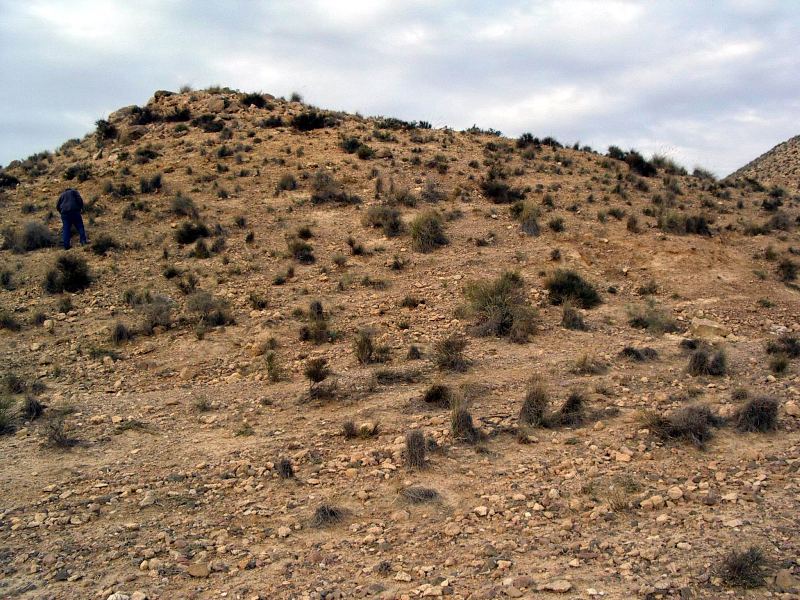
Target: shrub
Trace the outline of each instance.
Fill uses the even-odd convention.
[[[141,193],[146,194],[154,193],[162,188],[163,182],[161,173],[158,173],[148,178],[144,176],[140,178],[140,189]]]
[[[199,239],[190,253],[191,257],[199,259],[206,259],[210,257],[211,253],[207,245],[203,239]]]
[[[659,214],[657,223],[658,227],[664,231],[676,234],[695,234],[705,236],[711,236],[710,225],[711,222],[708,217],[701,215],[688,216],[672,212],[663,211]]]
[[[373,332],[366,329],[361,329],[358,333],[354,343],[354,350],[357,360],[362,364],[369,364],[379,362],[387,362],[390,349],[386,346],[375,346],[373,338]]]
[[[638,306],[631,306],[627,308],[629,325],[635,328],[646,329],[650,332],[660,334],[670,332],[676,332],[679,328],[677,322],[663,310],[657,306],[654,301],[648,300],[644,305]]]
[[[792,282],[796,280],[798,276],[798,264],[787,258],[783,258],[777,265],[776,269],[779,279],[783,282]]]
[[[420,504],[430,502],[434,502],[440,500],[440,495],[435,489],[418,486],[412,486],[402,489],[399,493],[402,499],[412,504]]]
[[[433,384],[425,390],[422,397],[423,401],[428,404],[446,408],[450,408],[453,398],[453,394],[449,386],[442,384]]]
[[[461,405],[456,405],[453,409],[451,417],[451,431],[454,438],[461,441],[471,444],[478,442],[481,438],[480,434],[474,425],[472,415],[466,407]]]
[[[183,195],[179,192],[176,195],[171,202],[170,210],[176,215],[189,217],[196,220],[199,216],[199,211],[191,198]]]
[[[101,256],[105,256],[109,250],[115,249],[119,248],[117,242],[109,234],[99,234],[95,239],[91,246],[91,249],[94,254]]]
[[[727,358],[725,352],[721,349],[711,354],[705,348],[699,348],[693,352],[690,358],[687,370],[690,375],[695,376],[709,375],[714,376],[722,376],[726,374],[727,370]]]
[[[219,298],[215,298],[211,293],[202,290],[192,293],[187,299],[186,307],[189,311],[196,314],[202,324],[209,326],[217,326],[233,324],[235,321],[226,302]]]
[[[45,278],[44,287],[46,291],[50,293],[75,292],[80,291],[88,287],[91,283],[91,278],[89,272],[88,266],[85,259],[69,254],[65,254],[58,257],[53,268],[48,271]]]
[[[329,122],[325,114],[314,110],[308,110],[294,116],[291,120],[291,126],[300,131],[310,131],[316,129],[327,127]]]
[[[246,93],[240,96],[240,101],[242,105],[247,106],[254,106],[257,108],[264,108],[267,106],[267,102],[263,95],[259,93]]]
[[[527,341],[529,335],[535,332],[536,313],[527,300],[524,289],[524,282],[518,274],[507,270],[495,279],[472,282],[466,286],[464,292],[476,316],[475,333],[482,336],[509,336],[513,341],[520,342]]]
[[[543,427],[547,425],[547,413],[549,405],[549,395],[546,387],[543,381],[535,377],[529,384],[518,416],[519,422],[526,426],[537,427]]]
[[[336,203],[342,205],[361,204],[361,198],[356,195],[352,195],[343,190],[343,186],[325,171],[319,170],[314,175],[312,179],[312,188],[311,203],[315,205],[329,203]]]
[[[16,288],[13,281],[13,276],[12,272],[8,269],[2,269],[0,272],[0,287],[6,290],[10,291]]]
[[[627,358],[636,362],[643,362],[651,360],[655,360],[659,357],[657,351],[652,348],[646,347],[640,349],[630,346],[626,346],[620,353],[621,357]]]
[[[464,355],[464,351],[467,345],[467,340],[457,334],[453,334],[434,343],[432,358],[438,369],[461,372],[466,371],[469,365],[469,361]]]
[[[563,217],[553,217],[548,222],[548,226],[552,231],[557,232],[563,232],[565,229],[565,223]]]
[[[366,226],[376,228],[381,228],[386,237],[394,237],[402,233],[404,226],[399,210],[383,205],[372,205],[367,211],[362,219],[362,223]]]
[[[564,303],[563,306],[562,313],[561,326],[567,329],[582,331],[586,331],[589,329],[583,318],[582,314],[568,303]]]
[[[624,159],[631,171],[633,171],[642,176],[647,177],[654,177],[657,173],[657,169],[651,163],[644,159],[642,155],[632,149],[626,153]]]
[[[557,305],[570,302],[586,309],[590,309],[600,304],[601,300],[595,288],[574,271],[558,269],[547,279],[545,285],[549,292],[550,303]]]
[[[21,410],[21,414],[28,420],[34,420],[38,418],[43,414],[45,407],[38,399],[31,395],[27,395],[23,403]]]
[[[520,222],[521,230],[526,234],[532,236],[538,236],[540,232],[540,227],[538,222],[539,210],[536,206],[529,202],[523,202],[517,206],[519,206],[518,210],[513,211]]]
[[[11,313],[5,310],[0,310],[0,330],[17,331],[21,330],[21,325]]]
[[[96,128],[95,134],[98,141],[101,142],[105,140],[117,138],[118,133],[117,128],[106,120],[100,119],[95,122]]]
[[[112,330],[111,336],[111,340],[116,346],[128,340],[132,339],[133,335],[129,328],[123,323],[118,321]]]
[[[406,449],[405,454],[407,466],[413,469],[423,469],[426,465],[426,441],[423,433],[418,430],[412,430],[406,434],[405,441]]]
[[[278,462],[276,468],[278,474],[280,478],[285,479],[292,479],[295,475],[294,469],[291,461],[289,458],[283,457]]]
[[[84,163],[78,163],[72,165],[65,169],[63,176],[64,180],[71,180],[76,179],[80,182],[84,182],[91,178],[91,170],[90,166]]]
[[[713,412],[705,405],[695,405],[679,409],[670,414],[665,416],[655,413],[648,414],[645,418],[645,425],[653,434],[663,440],[674,440],[687,441],[702,449],[713,436],[712,427],[717,428],[724,424],[724,420]]]
[[[276,185],[276,192],[295,190],[297,187],[297,182],[294,176],[289,173],[284,173],[279,179]]]
[[[182,245],[193,243],[200,238],[210,237],[210,232],[207,226],[201,222],[184,221],[175,231],[175,238],[178,243]]]
[[[19,420],[19,415],[16,408],[15,403],[11,398],[0,397],[0,435],[12,433],[15,431]]]
[[[337,507],[327,504],[322,504],[316,508],[311,520],[311,526],[315,528],[322,528],[336,524],[342,521],[345,516],[345,511]]]
[[[310,264],[316,261],[313,251],[313,247],[308,243],[296,237],[287,238],[287,247],[289,252],[294,259],[303,264]]]
[[[580,392],[571,392],[558,411],[558,412],[552,420],[552,422],[562,426],[574,426],[581,425],[586,419],[585,409],[586,399]]]
[[[525,198],[525,192],[517,188],[512,188],[510,184],[504,179],[502,172],[496,169],[491,169],[484,180],[480,184],[481,190],[486,197],[496,204],[510,204]]]
[[[158,297],[151,302],[143,306],[142,310],[143,318],[141,329],[145,335],[152,335],[156,327],[168,329],[172,323],[171,312],[171,304],[166,298]]]
[[[766,346],[766,352],[769,354],[782,354],[790,358],[796,358],[800,357],[800,340],[792,335],[784,334],[773,340],[769,341]]]
[[[447,245],[449,241],[444,232],[444,226],[440,215],[435,211],[430,210],[417,215],[412,221],[410,225],[410,232],[412,243],[412,248],[418,252],[427,253],[431,252],[441,246]]]
[[[582,354],[577,361],[576,360],[571,369],[572,373],[580,375],[596,375],[605,373],[608,369],[608,365],[599,359],[588,354]]]
[[[328,376],[330,372],[327,365],[327,359],[322,357],[310,359],[308,360],[304,369],[304,374],[307,379],[313,383],[319,383],[325,380]]]
[[[767,561],[763,552],[759,547],[752,546],[743,551],[733,550],[726,555],[717,569],[720,578],[731,586],[747,588],[755,588],[765,585],[764,571]]]
[[[778,353],[780,354],[772,354],[769,361],[769,367],[772,372],[776,374],[784,373],[789,366],[789,359],[787,355]]]
[[[44,430],[46,445],[54,448],[67,449],[72,447],[78,444],[78,440],[72,437],[68,434],[63,416],[57,416],[50,419],[46,424]]]
[[[767,397],[757,397],[746,402],[736,413],[734,417],[734,422],[737,429],[742,432],[766,432],[773,431],[777,428],[778,410],[778,403],[775,399]]]
[[[3,231],[4,240],[4,247],[19,253],[45,248],[51,247],[55,245],[55,238],[47,226],[43,223],[39,221],[28,221],[23,225],[21,229],[16,230],[9,228]]]

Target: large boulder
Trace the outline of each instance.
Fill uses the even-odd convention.
[[[703,338],[723,338],[729,336],[731,331],[719,323],[706,318],[693,318],[690,327],[690,332],[694,337]]]

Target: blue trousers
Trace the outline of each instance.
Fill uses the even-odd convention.
[[[63,245],[64,249],[69,249],[73,225],[77,229],[81,244],[84,245],[88,243],[84,226],[81,214],[79,211],[71,211],[67,212],[61,213],[62,222],[62,226]]]

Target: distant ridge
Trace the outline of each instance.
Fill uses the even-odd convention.
[[[764,184],[777,185],[793,190],[800,190],[800,134],[777,145],[757,158],[726,177],[727,180],[734,180],[742,178],[752,178]]]

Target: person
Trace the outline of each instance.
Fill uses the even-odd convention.
[[[79,235],[81,245],[86,245],[88,242],[81,214],[84,206],[84,202],[78,191],[72,188],[66,188],[60,195],[57,202],[56,207],[61,216],[62,222],[63,246],[65,250],[69,250],[73,225],[77,230]]]

